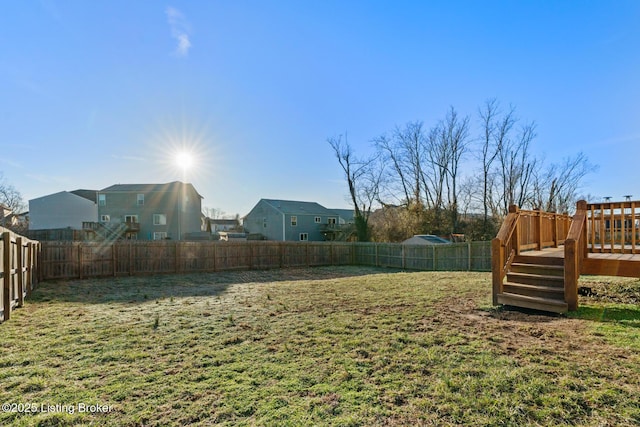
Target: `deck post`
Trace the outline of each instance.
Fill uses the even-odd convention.
[[[492,241],[492,255],[491,259],[492,265],[492,274],[493,300],[492,298],[493,305],[498,305],[498,295],[502,293],[503,283],[503,277],[502,270],[505,263],[505,258],[501,240],[495,237]]]
[[[577,296],[578,266],[576,248],[576,241],[573,239],[569,239],[565,241],[564,276],[564,297],[565,301],[568,305],[568,309],[571,311],[577,310]]]

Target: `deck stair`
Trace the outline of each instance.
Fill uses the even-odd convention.
[[[558,313],[564,313],[568,311],[568,305],[564,300],[564,260],[560,258],[537,256],[516,255],[506,275],[506,281],[503,285],[503,291],[497,297],[500,304],[522,307]]]

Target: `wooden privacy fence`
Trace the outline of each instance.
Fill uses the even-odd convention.
[[[491,242],[460,243],[447,245],[408,245],[385,243],[308,242],[198,242],[156,241],[152,242],[120,241],[108,244],[93,242],[42,242],[40,270],[42,280],[169,273],[188,273],[236,270],[343,265],[377,266],[417,270],[470,271],[491,271]]]
[[[38,263],[39,243],[18,235],[0,227],[0,278],[1,282],[0,291],[0,322],[10,319],[12,310],[23,305],[25,297],[29,296],[37,283],[38,279]]]

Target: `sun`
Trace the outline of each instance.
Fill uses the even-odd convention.
[[[177,153],[175,159],[176,164],[181,170],[186,171],[192,168],[195,163],[195,159],[193,155],[190,151],[182,150]]]

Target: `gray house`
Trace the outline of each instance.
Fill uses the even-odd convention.
[[[171,183],[161,184],[120,184],[111,186],[97,192],[98,213],[97,218],[98,222],[94,225],[96,232],[111,231],[114,235],[129,239],[152,240],[167,239],[182,240],[187,233],[197,233],[201,231],[201,206],[202,196],[197,192],[192,184],[176,181]]]
[[[267,240],[286,241],[322,241],[326,238],[323,233],[328,227],[335,226],[338,222],[339,215],[333,211],[313,202],[290,201],[284,200],[261,199],[249,213],[244,218],[243,224],[246,231],[252,234],[262,234]]]
[[[85,221],[94,221],[98,218],[97,193],[95,190],[76,190],[70,192],[64,191],[29,200],[29,230],[39,230],[62,229],[66,228],[74,230],[81,230]]]

